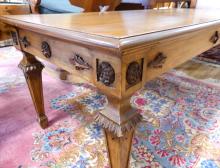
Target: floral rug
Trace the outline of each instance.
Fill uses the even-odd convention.
[[[53,78],[43,73],[45,104],[45,108],[50,121],[50,127],[45,130],[40,129],[39,125],[35,120],[35,113],[25,81],[21,72],[16,66],[22,55],[13,48],[0,49],[0,161],[0,167],[7,168],[85,168],[109,168],[105,139],[101,127],[93,122],[93,116],[98,110],[103,110],[107,102],[105,96],[97,92],[95,88],[87,84],[69,84]],[[137,127],[133,142],[130,160],[130,168],[220,168],[220,85],[197,80],[183,76],[177,70],[173,70],[148,83],[143,89],[134,94],[131,100],[131,105],[143,114],[144,119]]]

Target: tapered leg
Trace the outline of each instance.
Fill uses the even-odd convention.
[[[44,67],[33,55],[26,53],[25,52],[22,60],[19,65],[20,68],[22,69],[26,79],[33,102],[37,113],[38,121],[40,125],[43,129],[47,127],[48,125],[48,120],[46,114],[45,116],[44,103],[43,97],[42,78],[42,71]]]
[[[130,152],[132,144],[132,141],[134,130],[132,130],[128,132],[122,137],[118,137],[113,134],[107,130],[105,130],[106,140],[107,140],[108,150],[110,162],[112,168],[128,168],[129,164]]]
[[[102,125],[105,130],[106,140],[107,141],[109,157],[111,165],[112,168],[128,168],[128,166],[130,155],[130,151],[132,144],[132,139],[135,128],[137,124],[141,121],[142,117],[140,114],[136,113],[136,111],[135,110],[131,108],[129,99],[121,100],[114,98],[108,97],[109,102],[107,107],[96,116],[96,121],[101,125]]]

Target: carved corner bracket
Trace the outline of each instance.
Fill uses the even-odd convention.
[[[135,129],[136,125],[142,120],[142,118],[141,114],[138,114],[138,113],[131,119],[127,122],[121,125],[118,124],[104,116],[103,114],[99,113],[95,116],[95,121],[104,128],[113,133],[118,137],[122,137],[128,132],[134,129]]]
[[[97,61],[97,80],[101,82],[106,86],[112,86],[112,85],[115,81],[115,73],[114,69],[110,63],[104,61],[99,63],[99,61]]]

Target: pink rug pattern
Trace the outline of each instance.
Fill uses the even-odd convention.
[[[0,167],[9,168],[15,167],[24,168],[36,168],[40,167],[59,168],[105,168],[109,167],[105,140],[103,132],[100,126],[93,122],[93,116],[96,112],[104,109],[107,103],[106,97],[97,92],[95,88],[87,84],[71,84],[52,78],[45,73],[43,73],[45,103],[45,108],[50,121],[50,127],[45,130],[41,130],[34,116],[35,112],[22,72],[16,67],[22,55],[13,48],[0,49],[0,161]],[[144,119],[137,127],[133,142],[130,160],[130,168],[220,168],[220,85],[213,85],[209,83],[181,76],[179,73],[173,70],[146,84],[144,88],[136,93],[131,99],[132,106],[142,113]]]

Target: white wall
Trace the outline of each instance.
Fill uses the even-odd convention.
[[[197,4],[196,7],[199,8],[209,8],[216,9],[220,9],[220,0],[197,0]]]

